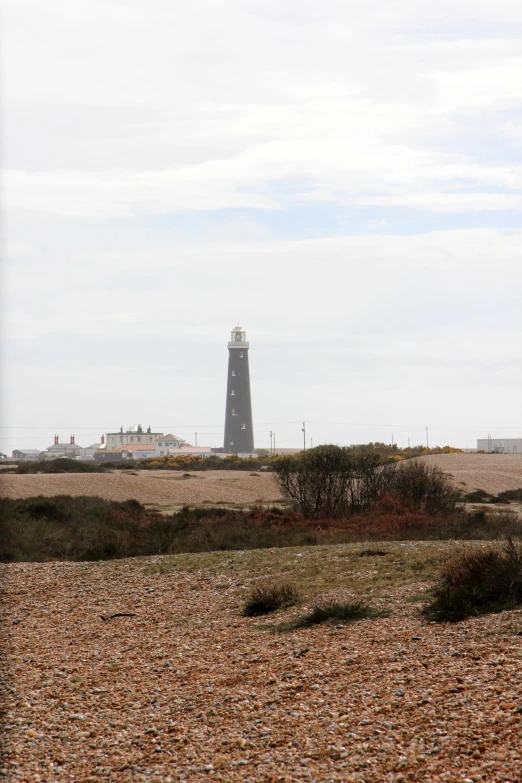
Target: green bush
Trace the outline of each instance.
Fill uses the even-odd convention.
[[[269,583],[256,586],[252,591],[246,601],[243,610],[244,616],[258,616],[265,615],[280,609],[289,607],[296,604],[299,598],[298,590],[290,584],[283,583],[279,584]]]
[[[522,605],[522,546],[516,544],[509,537],[502,547],[490,545],[484,548],[462,548],[450,556],[443,566],[438,583],[433,593],[433,601],[423,610],[427,619],[455,622],[470,617],[515,608]]]

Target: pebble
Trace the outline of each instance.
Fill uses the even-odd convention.
[[[248,588],[266,570],[278,575],[272,560],[279,552],[266,550],[262,566],[251,568],[248,551],[241,558],[233,552],[179,558],[176,569],[151,575],[149,558],[101,563],[5,564],[0,570],[4,592],[0,612],[6,628],[23,611],[23,619],[9,643],[9,682],[3,694],[8,753],[2,761],[2,778],[17,781],[98,781],[167,783],[218,780],[222,783],[320,781],[367,783],[407,783],[519,780],[522,701],[522,662],[519,643],[520,611],[473,619],[457,626],[422,622],[417,605],[404,600],[426,589],[426,583],[386,589],[386,604],[393,610],[389,618],[350,624],[349,638],[321,626],[288,634],[267,633],[274,618],[246,622],[238,613],[237,576]],[[114,608],[133,611],[141,600],[139,621],[131,626],[101,623],[98,617]],[[433,555],[445,552],[445,543],[393,543],[404,561],[412,548],[422,548]],[[217,590],[229,561],[238,569],[229,591]],[[477,753],[469,756],[471,736]]]

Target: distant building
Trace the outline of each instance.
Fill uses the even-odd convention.
[[[144,444],[132,444],[120,447],[115,451],[121,451],[123,459],[133,459],[138,460],[152,458],[155,454],[155,444],[149,443]]]
[[[41,452],[35,449],[17,449],[12,451],[12,458],[19,460],[39,460]]]
[[[154,456],[165,456],[170,449],[178,449],[187,446],[191,446],[184,439],[178,436],[170,434],[162,436],[155,444],[155,452]]]
[[[168,449],[164,456],[170,456],[174,457],[185,456],[194,456],[203,457],[214,456],[211,447],[190,446],[188,443],[180,447]],[[222,456],[221,454],[217,456]]]
[[[477,450],[486,452],[487,453],[518,453],[522,454],[522,438],[493,438],[489,438],[477,439]]]
[[[111,432],[106,434],[106,449],[113,449],[124,445],[145,444],[154,443],[158,440],[164,437],[163,433],[156,432],[152,432],[150,425],[145,432],[141,425],[129,427],[125,432],[122,426],[118,432]]]
[[[82,458],[87,460],[94,459],[94,456],[97,451],[105,448],[105,435],[102,435],[100,443],[93,444],[83,449],[83,456]]]
[[[55,435],[53,445],[49,446],[45,451],[40,454],[43,459],[50,459],[62,457],[74,458],[83,456],[84,449],[82,447],[75,443],[75,436],[71,434],[69,443],[64,443],[59,441],[59,435]]]

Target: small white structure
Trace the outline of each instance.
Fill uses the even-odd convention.
[[[477,439],[477,450],[482,452],[491,453],[517,453],[522,454],[522,438],[490,438]]]

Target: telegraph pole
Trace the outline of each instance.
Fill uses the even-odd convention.
[[[303,426],[301,431],[303,432],[303,451],[306,451],[306,425],[304,421],[302,422]]]
[[[429,448],[429,444],[428,431],[428,427],[426,427],[426,447]]]

